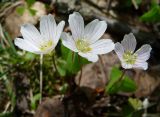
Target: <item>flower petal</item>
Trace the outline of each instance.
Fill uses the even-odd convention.
[[[134,33],[128,33],[130,34],[126,34],[124,37],[124,38],[121,43],[124,48],[124,51],[129,51],[134,52],[137,44],[135,37],[133,34]]]
[[[122,61],[123,58],[124,50],[123,46],[118,42],[115,44],[115,49],[114,50],[116,53],[119,59]]]
[[[36,27],[31,24],[25,24],[21,26],[21,30],[20,31],[22,34],[23,38],[27,40],[31,43],[37,46],[37,48],[42,41],[43,41],[42,38],[42,37],[39,32],[36,28],[34,28]]]
[[[126,63],[122,61],[122,67],[125,69],[129,69],[133,68],[133,65],[129,64],[126,64]]]
[[[27,51],[37,54],[40,54],[38,52],[39,50],[36,46],[29,41],[25,39],[17,38],[14,40],[15,45],[24,50]]]
[[[69,23],[73,37],[75,40],[78,39],[79,39],[83,38],[84,32],[84,22],[83,17],[79,14],[81,13],[75,12],[73,14],[69,15]]]
[[[56,31],[56,38],[54,40],[55,45],[57,45],[58,42],[62,33],[65,23],[66,22],[62,21],[58,24]]]
[[[148,63],[146,62],[137,62],[132,66],[135,68],[146,70],[148,69]]]
[[[151,46],[147,44],[144,45],[134,53],[137,54],[138,58],[137,56],[137,60],[144,62],[149,59],[151,50],[152,50]]]
[[[54,18],[53,15],[49,14],[50,15],[45,15],[41,17],[40,22],[40,31],[42,36],[43,34],[44,39],[49,40],[51,40],[52,38],[52,40],[56,38],[56,23]]]
[[[92,51],[94,54],[105,54],[112,51],[113,50],[115,45],[112,40],[108,39],[102,39],[95,42],[95,43],[91,45]]]
[[[76,47],[75,43],[72,37],[68,34],[64,32],[63,32],[61,36],[62,40],[62,44],[66,47],[75,52],[79,52],[78,51]]]
[[[83,53],[79,52],[78,54],[83,57],[87,59],[89,60],[87,61],[96,62],[98,61],[98,55],[97,55],[90,53]]]
[[[93,43],[99,39],[104,33],[107,27],[107,25],[105,21],[100,21],[97,19],[94,20],[88,24],[85,28],[85,38],[89,40],[91,44],[92,43]]]

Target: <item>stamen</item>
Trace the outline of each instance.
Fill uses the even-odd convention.
[[[53,42],[54,41],[51,40],[47,41],[41,45],[40,46],[40,50],[44,51],[49,49],[53,44]]]
[[[91,51],[91,47],[90,49],[89,44],[86,40],[82,39],[78,39],[76,42],[76,46],[78,50],[84,53]]]
[[[123,56],[124,61],[128,64],[133,64],[131,65],[135,64],[137,57],[137,55],[132,53],[133,52],[128,51],[124,53]]]

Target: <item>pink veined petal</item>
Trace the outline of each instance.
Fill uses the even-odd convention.
[[[146,70],[148,69],[148,63],[146,62],[137,62],[132,66],[135,68]]]
[[[56,32],[55,36],[56,35],[55,39],[53,39],[56,46],[58,42],[62,33],[65,23],[66,22],[62,21],[57,25]]]
[[[83,57],[87,59],[89,61],[93,62],[97,62],[98,60],[98,55],[97,55],[90,53],[85,53],[79,52],[78,54]]]
[[[41,34],[43,37],[43,41],[50,40],[52,40],[56,38],[56,23],[54,18],[53,15],[49,14],[50,15],[45,15],[41,17],[40,22],[40,30]]]
[[[118,42],[115,44],[115,49],[114,50],[116,53],[119,59],[122,61],[123,58],[124,50],[123,46]]]
[[[38,47],[37,47],[27,40],[26,39],[16,38],[14,41],[15,45],[19,47],[19,48],[24,50],[27,51],[37,54],[39,54],[40,51]]]
[[[22,34],[23,38],[27,40],[34,45],[39,46],[39,44],[43,42],[43,39],[39,32],[36,28],[34,28],[36,27],[31,24],[25,24],[21,26],[21,30],[20,31]]]
[[[137,60],[145,62],[145,61],[149,59],[151,50],[152,50],[151,46],[147,44],[144,45],[134,53],[137,54]]]
[[[92,49],[92,53],[100,55],[101,54],[105,54],[110,52],[114,49],[115,45],[111,39],[101,39],[97,41],[89,47],[93,48]]]
[[[72,13],[74,14],[69,15],[69,19],[68,22],[69,20],[69,25],[71,29],[72,35],[75,40],[78,39],[79,39],[83,38],[84,34],[84,22],[83,18],[80,13],[76,12]]]
[[[63,45],[71,50],[75,52],[79,52],[78,51],[76,47],[75,43],[72,37],[68,34],[64,32],[63,32],[61,36],[62,42]]]
[[[126,34],[124,37],[124,38],[121,43],[124,49],[124,51],[129,51],[134,52],[137,44],[135,37],[133,34],[134,33],[128,33],[130,34]]]
[[[86,25],[84,33],[85,33],[84,36],[87,40],[88,38],[88,40],[91,44],[95,42],[103,35],[106,30],[107,26],[107,23],[104,21],[100,21],[97,19],[94,20],[88,24]]]

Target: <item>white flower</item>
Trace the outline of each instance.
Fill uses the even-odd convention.
[[[151,46],[147,44],[144,45],[134,53],[136,46],[137,43],[135,38],[133,34],[134,33],[130,33],[130,34],[125,35],[123,40],[122,40],[120,44],[118,41],[115,45],[115,51],[119,58],[122,64],[122,67],[126,69],[136,68],[141,69],[142,69],[146,70],[148,67],[148,63],[146,61],[149,59],[151,50],[152,50]]]
[[[15,45],[24,50],[37,54],[46,54],[52,51],[56,46],[59,40],[61,34],[63,30],[65,23],[66,22],[62,21],[57,25],[54,18],[51,14],[43,16],[42,16],[40,20],[40,32],[31,24],[26,24],[21,26],[21,30],[20,31],[24,39],[18,38],[15,39]]]
[[[104,33],[107,27],[107,25],[105,21],[99,21],[98,19],[94,20],[84,27],[84,22],[83,17],[77,12],[72,13],[74,14],[69,15],[69,24],[71,29],[72,35],[72,36],[66,33],[62,33],[62,37],[61,35],[63,45],[75,52],[78,52],[79,55],[86,58],[90,61],[95,62],[98,60],[98,55],[107,53],[113,50],[114,48],[114,43],[109,39],[99,39]]]

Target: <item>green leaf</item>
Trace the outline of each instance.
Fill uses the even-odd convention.
[[[0,113],[0,117],[12,117],[13,116],[13,112],[9,112],[3,113],[4,112]]]
[[[30,9],[28,9],[31,15],[34,16],[35,16],[37,11],[34,9],[28,8]]]
[[[134,92],[137,88],[135,82],[132,80],[127,76],[124,77],[126,78],[122,81],[120,82],[122,82],[121,85],[120,90],[124,92]]]
[[[26,52],[25,56],[24,54],[24,59],[28,61],[30,61],[34,59],[35,59],[36,55],[32,53],[28,52]]]
[[[151,0],[151,8],[156,7],[154,6],[159,6],[159,4],[157,0]]]
[[[60,76],[64,77],[66,74],[66,67],[65,67],[67,63],[65,63],[67,62],[61,59],[58,59],[57,62],[57,68],[58,72],[60,75]]]
[[[122,70],[121,72],[117,67],[113,67],[111,72],[110,79],[110,80],[107,86],[106,87],[106,92],[110,94],[112,94],[117,93],[121,91],[122,92],[134,92],[136,90],[136,86],[135,82],[128,77],[129,76],[124,76],[124,77],[121,81],[120,78],[122,74]]]
[[[62,41],[61,43],[61,56],[64,60],[67,56],[69,51],[69,49],[68,49],[64,46],[62,45]]]
[[[131,106],[136,110],[138,110],[142,108],[142,101],[138,99],[134,98],[129,98],[128,101]]]
[[[160,20],[160,6],[154,5],[152,9],[151,7],[151,10],[150,10],[141,16],[140,19],[141,20],[145,22],[159,22]]]
[[[35,2],[35,0],[26,0],[28,7],[31,7]]]
[[[25,10],[25,7],[23,6],[19,6],[21,7],[17,7],[16,10],[17,13],[22,16]]]
[[[34,110],[35,110],[37,105],[36,104],[37,101],[41,98],[41,94],[39,93],[35,95],[34,95],[32,99],[31,100],[31,109]]]
[[[65,67],[69,73],[74,74],[75,74],[80,70],[82,66],[89,63],[89,61],[81,57],[76,53],[73,52],[67,48],[62,45],[61,46],[61,51],[62,57],[66,62],[66,66]]]
[[[2,77],[6,75],[9,73],[9,70],[6,71],[2,73],[1,71],[0,74],[0,80],[4,78]]]
[[[17,52],[11,38],[7,32],[4,32],[4,34],[6,38],[9,43],[10,46],[13,53],[12,55],[17,55]]]
[[[66,67],[69,72],[73,73],[77,73],[80,69],[81,65],[80,67],[81,62],[80,64],[78,60],[78,55],[77,54],[72,52],[73,51],[69,51],[66,61],[67,63]]]
[[[111,73],[109,82],[107,86],[106,87],[107,94],[108,92],[110,94],[115,93],[119,91],[119,89],[117,89],[119,86],[119,84],[115,85],[114,84],[118,81],[120,77],[122,72],[117,68],[115,67],[113,67]]]
[[[142,104],[141,100],[134,98],[129,98],[128,100],[128,104],[123,105],[122,110],[123,117],[142,117],[142,115],[144,112],[142,108],[141,110]]]
[[[130,105],[126,104],[124,105],[123,106],[123,110],[122,111],[123,117],[133,117],[132,114],[133,116],[133,112],[135,112],[134,108]]]

